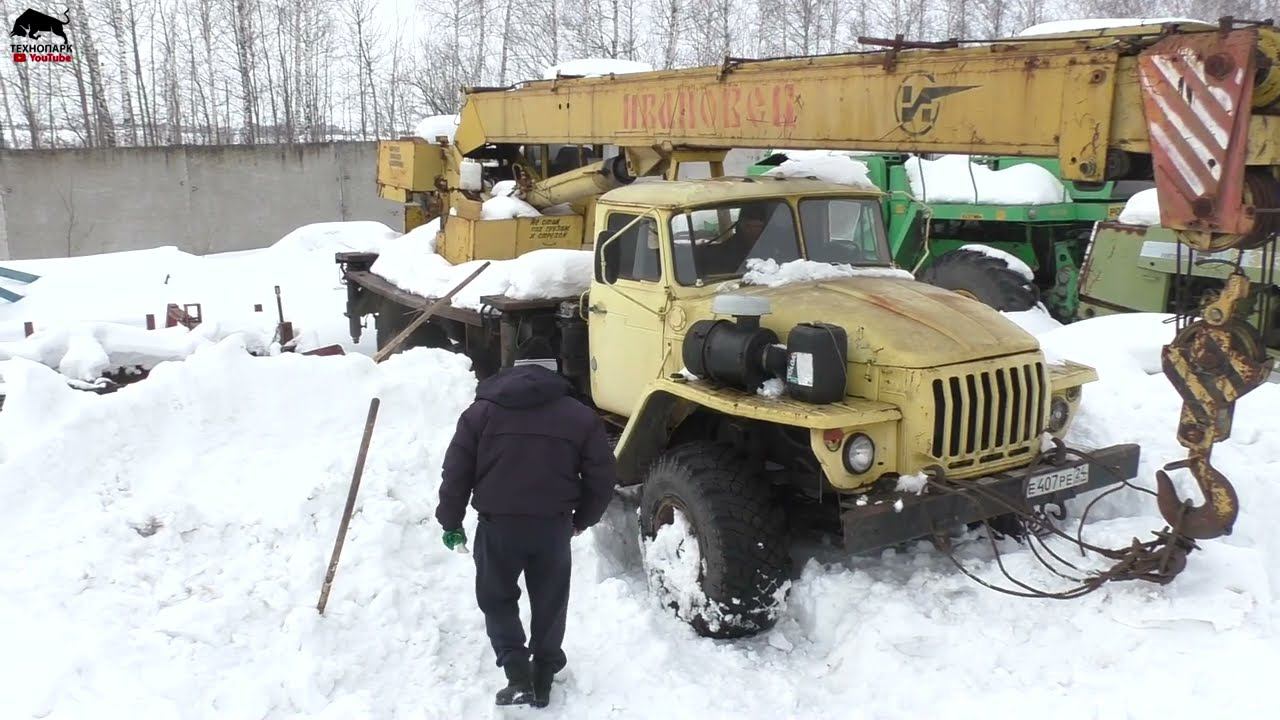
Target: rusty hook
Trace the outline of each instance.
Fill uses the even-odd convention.
[[[1189,460],[1172,463],[1157,471],[1157,502],[1163,516],[1175,532],[1190,538],[1208,539],[1230,534],[1238,513],[1238,500],[1235,490],[1226,477],[1210,465],[1207,457],[1192,454]],[[1205,504],[1197,506],[1179,497],[1166,470],[1184,466],[1189,467],[1206,500]]]

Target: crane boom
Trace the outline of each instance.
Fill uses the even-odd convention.
[[[1195,232],[1203,249],[1231,247],[1259,229],[1252,207],[1271,194],[1244,182],[1248,168],[1280,167],[1280,116],[1270,113],[1280,109],[1280,29],[1273,27],[1194,24],[1107,31],[1089,36],[1031,38],[944,49],[911,49],[759,61],[729,60],[720,66],[599,77],[534,81],[513,89],[469,89],[454,142],[464,155],[487,145],[560,143],[657,149],[818,148],[1058,157],[1064,178],[1089,182],[1135,176],[1156,177],[1166,226]],[[1226,235],[1232,239],[1211,241],[1208,235]]]

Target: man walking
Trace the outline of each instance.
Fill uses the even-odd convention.
[[[454,437],[445,454],[436,517],[444,529],[444,544],[452,550],[466,540],[461,524],[469,497],[479,516],[475,538],[476,594],[498,665],[503,668],[508,684],[495,695],[498,705],[530,704],[544,708],[548,703],[554,674],[564,667],[567,659],[561,647],[565,629],[570,583],[570,538],[599,522],[611,498],[616,479],[615,460],[601,420],[594,411],[569,395],[571,384],[559,374],[533,364],[505,369],[478,384],[476,401],[460,416]],[[517,579],[523,572],[532,613],[528,647],[519,615]]]

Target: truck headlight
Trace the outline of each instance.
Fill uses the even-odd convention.
[[[843,458],[845,467],[851,474],[863,474],[871,468],[875,457],[875,445],[871,438],[861,433],[855,433],[846,441]]]
[[[1056,433],[1061,431],[1066,425],[1070,412],[1069,404],[1063,397],[1055,396],[1051,399],[1050,410],[1047,429],[1051,433]]]

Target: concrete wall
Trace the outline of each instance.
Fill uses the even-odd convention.
[[[400,205],[377,198],[375,185],[376,147],[373,141],[295,145],[239,146],[200,146],[77,150],[0,151],[0,259],[74,256],[172,245],[197,254],[265,247],[299,226],[313,222],[344,220],[377,220],[399,230],[402,226]]]

